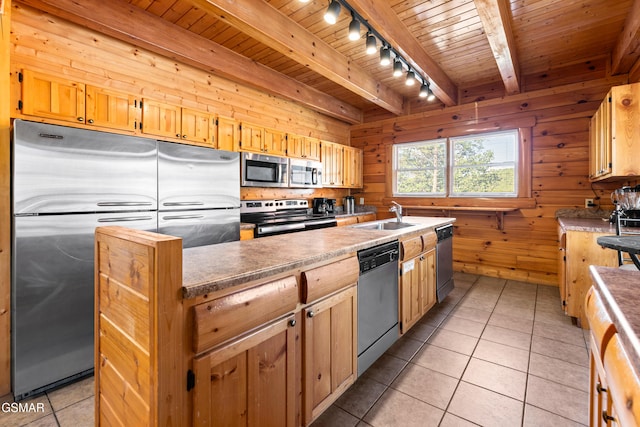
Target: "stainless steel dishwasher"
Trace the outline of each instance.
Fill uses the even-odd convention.
[[[398,241],[373,247],[358,252],[360,272],[357,290],[358,292],[358,377],[379,358],[399,337],[398,290],[398,268],[399,250]]]
[[[436,281],[436,291],[438,303],[442,302],[445,297],[453,290],[454,285],[452,259],[453,225],[449,224],[435,229],[437,240],[436,252],[437,256]]]

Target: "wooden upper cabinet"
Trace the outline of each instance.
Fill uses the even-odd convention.
[[[266,153],[285,156],[287,153],[287,144],[286,133],[272,129],[264,128],[264,152]]]
[[[323,166],[323,186],[332,187],[342,187],[344,183],[344,178],[343,174],[344,170],[344,145],[334,143],[326,141],[322,141],[321,146],[321,159]]]
[[[215,144],[212,136],[215,130],[215,118],[208,112],[185,108],[181,108],[181,138],[182,140],[210,146]]]
[[[219,116],[216,121],[217,129],[217,148],[222,150],[233,151],[238,151],[239,149],[240,136],[238,124],[234,119]]]
[[[637,160],[637,154],[640,149],[640,99],[640,83],[631,84],[613,87],[591,120],[590,127],[590,147],[589,178],[594,181],[627,179],[640,176],[640,164]]]
[[[124,130],[132,132],[136,131],[137,123],[140,119],[139,114],[139,109],[136,107],[138,102],[133,95],[123,93],[103,88],[87,85],[86,88],[86,123],[89,125]]]
[[[344,147],[344,186],[350,188],[361,188],[363,185],[363,179],[362,150],[352,147]]]
[[[245,122],[240,123],[240,137],[239,146],[242,151],[248,151],[264,153],[264,129],[260,126]]]
[[[287,155],[290,157],[304,158],[310,160],[320,160],[321,156],[320,149],[320,139],[293,134],[287,134]]]
[[[181,122],[181,107],[160,102],[148,99],[143,99],[142,106],[142,124],[141,129],[142,133],[171,139],[180,138]]]
[[[42,73],[24,69],[21,74],[22,84],[22,113],[26,115],[53,119],[77,123],[85,123],[85,84],[71,80],[52,76]]]

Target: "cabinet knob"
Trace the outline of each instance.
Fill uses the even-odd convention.
[[[185,135],[184,133],[182,136],[183,139],[186,139],[187,137],[186,133]]]
[[[182,136],[180,134],[176,134],[176,137],[179,138]]]
[[[290,319],[288,323],[290,327],[294,327],[296,324],[296,320],[294,319]]]
[[[89,119],[88,122],[89,124],[93,124],[94,122],[94,120],[93,119]]]
[[[602,417],[605,423],[607,423],[610,421],[615,421],[615,418],[608,414],[606,410],[602,412]]]
[[[80,122],[83,122],[84,120],[84,118],[83,117],[79,117],[76,119]]]
[[[307,314],[307,315],[309,318],[313,318],[315,315],[314,311],[309,311]]]

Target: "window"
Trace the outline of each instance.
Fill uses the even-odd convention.
[[[518,197],[518,130],[513,130],[458,137],[394,145],[393,150],[394,179],[393,196],[452,197]]]

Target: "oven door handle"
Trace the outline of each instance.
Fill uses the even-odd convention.
[[[266,226],[258,226],[258,234],[265,234],[284,231],[301,230],[305,228],[303,221],[298,223],[295,223],[282,225]]]

